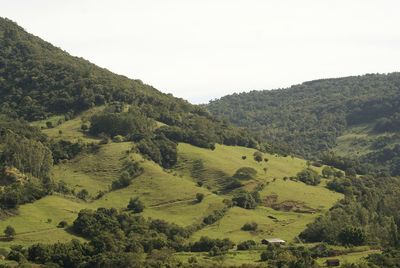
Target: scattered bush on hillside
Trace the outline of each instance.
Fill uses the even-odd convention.
[[[127,207],[128,209],[134,213],[139,213],[143,212],[143,211],[145,207],[143,203],[138,197],[134,197],[136,198],[131,198]]]
[[[258,227],[258,224],[254,222],[249,222],[251,223],[246,223],[242,226],[241,230],[246,231],[256,231]]]
[[[139,164],[138,162],[134,161],[126,161],[123,166],[121,173],[118,179],[113,181],[111,187],[112,190],[115,190],[124,188],[130,185],[131,184],[133,179],[141,175],[143,171],[143,169]]]
[[[248,167],[242,167],[238,169],[233,176],[234,178],[241,179],[250,180],[248,179],[253,179],[256,177],[257,173],[257,172],[254,168]]]
[[[229,179],[229,181],[224,188],[224,190],[229,191],[239,188],[243,186],[242,182],[241,182],[237,179]]]
[[[232,202],[237,206],[247,209],[253,209],[257,207],[261,200],[258,192],[254,192],[250,193],[245,191],[242,191],[238,193],[232,198]]]
[[[148,156],[152,160],[165,168],[171,168],[176,164],[177,160],[177,143],[173,142],[167,138],[163,135],[156,135],[155,137],[150,139],[148,138],[142,140],[136,145],[141,154]]]
[[[68,226],[68,225],[67,221],[63,220],[59,222],[57,226],[59,228],[64,228]]]
[[[307,168],[297,174],[297,178],[298,180],[303,182],[308,185],[317,185],[319,184],[321,179],[317,172],[311,169],[311,168]]]
[[[7,238],[12,239],[13,239],[16,234],[16,232],[14,228],[10,225],[9,225],[4,229],[4,233]]]
[[[253,240],[248,240],[243,242],[242,242],[237,245],[237,250],[241,250],[239,251],[245,250],[249,250],[253,248],[255,245],[256,247],[256,242]]]
[[[228,250],[233,248],[235,244],[230,240],[226,238],[224,239],[214,239],[207,237],[203,236],[199,239],[200,240],[195,242],[190,246],[190,250],[193,252],[208,252],[213,248],[215,247],[224,252],[228,251]]]
[[[331,167],[327,166],[325,166],[322,170],[322,174],[324,178],[327,178],[334,177],[336,173],[335,169]]]
[[[87,200],[89,197],[89,192],[85,189],[83,189],[76,194],[77,198],[84,200]]]
[[[227,210],[225,207],[224,209],[216,210],[213,211],[213,213],[203,218],[203,223],[207,225],[210,225],[216,222],[221,219],[222,219],[225,214]]]
[[[260,257],[261,261],[268,263],[268,267],[279,267],[282,263],[289,267],[318,267],[315,260],[312,257],[309,250],[304,247],[298,247],[292,246],[284,248],[277,246],[268,246],[267,250],[262,252]]]
[[[259,162],[263,161],[263,154],[261,152],[257,151],[255,152],[254,152],[253,156],[255,161]]]

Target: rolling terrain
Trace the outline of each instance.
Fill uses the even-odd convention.
[[[4,233],[0,240],[0,254],[8,258],[4,263],[58,267],[159,267],[167,263],[171,266],[198,267],[247,264],[276,267],[282,264],[318,267],[327,257],[338,256],[344,261],[363,262],[366,255],[380,253],[382,247],[397,245],[396,192],[400,188],[394,178],[362,177],[358,170],[328,166],[316,160],[322,151],[333,150],[340,156],[368,157],[372,163],[371,153],[396,149],[397,137],[392,126],[396,119],[398,74],[365,76],[359,79],[318,81],[304,84],[292,92],[288,90],[274,91],[260,98],[256,92],[226,97],[203,108],[163,93],[141,81],[114,74],[83,59],[75,57],[30,34],[10,20],[0,18],[0,209],[1,215],[0,228]],[[282,247],[261,245],[261,239],[280,238],[288,242]],[[394,156],[384,161],[388,172],[396,172]],[[368,112],[370,102],[375,102],[375,112],[367,120],[358,118]],[[387,90],[384,98],[379,98],[382,87]],[[327,98],[330,88],[338,88]],[[360,88],[367,95],[356,94]],[[371,90],[365,85],[378,85]],[[227,117],[232,124],[220,117]]]
[[[74,196],[55,193],[32,203],[20,206],[18,214],[0,221],[0,229],[4,229],[8,224],[14,226],[17,232],[13,241],[0,242],[1,247],[7,249],[12,245],[23,245],[27,246],[37,243],[45,243],[66,242],[72,239],[86,240],[75,235],[67,229],[57,227],[58,223],[64,220],[71,224],[76,218],[79,211],[83,209],[95,209],[101,207],[109,207],[125,210],[131,197],[136,196],[143,200],[145,207],[142,216],[161,219],[186,227],[200,223],[204,217],[223,207],[223,200],[232,198],[232,192],[220,192],[227,180],[232,180],[232,176],[239,167],[251,167],[258,171],[254,179],[244,181],[243,189],[252,189],[260,184],[266,184],[260,193],[264,203],[253,211],[237,207],[230,208],[220,220],[197,231],[191,237],[192,242],[203,236],[218,238],[228,237],[237,243],[251,239],[259,242],[265,237],[280,237],[286,240],[295,242],[299,233],[317,217],[334,205],[343,196],[324,188],[325,182],[318,186],[310,186],[282,178],[294,176],[306,167],[306,161],[301,159],[267,154],[263,155],[270,161],[259,163],[253,159],[254,149],[236,146],[217,145],[213,151],[181,142],[178,147],[178,162],[175,168],[167,170],[131,150],[135,145],[130,142],[112,142],[101,146],[96,154],[82,154],[71,160],[55,165],[50,173],[55,181],[62,181],[77,192],[85,188],[93,199],[84,201]],[[144,169],[143,174],[133,180],[132,184],[125,188],[108,192],[98,199],[94,198],[99,191],[109,191],[112,182],[117,176],[125,158],[134,159],[140,162]],[[43,130],[50,138],[72,140],[79,138],[89,142],[97,141],[73,126],[80,124],[90,111],[53,128]],[[272,196],[275,204],[297,204],[287,209],[273,209],[267,199]],[[240,230],[246,222],[256,222],[259,227],[257,231],[251,232]],[[195,193],[202,193],[206,196],[200,204],[195,201]],[[196,165],[201,160],[201,168],[195,172]],[[297,207],[305,210],[300,212],[292,211]],[[42,122],[33,122],[32,125],[42,126]],[[200,179],[203,183],[201,188],[197,183]],[[322,168],[315,168],[319,173]],[[240,257],[235,255],[233,261]],[[268,168],[265,173],[264,167]]]

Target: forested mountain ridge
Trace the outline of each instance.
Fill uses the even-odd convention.
[[[290,152],[308,157],[320,157],[322,153],[329,151],[338,145],[338,137],[355,127],[366,124],[370,140],[363,147],[372,147],[370,154],[366,154],[361,157],[367,162],[376,163],[380,162],[375,157],[382,149],[395,151],[392,158],[398,157],[392,141],[397,139],[395,135],[399,132],[400,94],[400,73],[391,73],[389,74],[371,74],[333,79],[326,79],[307,82],[284,89],[258,91],[229,95],[213,101],[206,105],[207,109],[215,115],[220,116],[239,126],[248,128],[259,134],[262,140],[276,144]],[[382,146],[382,142],[378,144],[375,139],[382,134],[386,134],[386,144]],[[357,153],[351,157],[359,157]],[[379,146],[373,148],[374,144]]]
[[[163,133],[171,139],[192,143],[204,147],[211,147],[213,143],[240,144],[244,146],[257,147],[257,142],[243,131],[233,128],[226,123],[212,116],[204,109],[199,106],[193,105],[184,100],[160,92],[151,86],[144,84],[139,80],[132,80],[99,67],[81,58],[73,57],[39,38],[28,33],[15,23],[7,19],[0,18],[0,112],[12,118],[18,118],[30,121],[42,120],[54,115],[64,115],[67,120],[84,111],[96,106],[113,104],[119,107],[127,105],[145,118],[164,123]],[[119,112],[118,108],[107,111],[115,114]],[[136,124],[148,125],[148,122],[136,122]],[[111,134],[115,135],[124,133],[116,133],[114,128]],[[126,121],[128,118],[120,118],[119,122]]]

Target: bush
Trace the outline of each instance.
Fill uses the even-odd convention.
[[[233,176],[234,178],[241,179],[252,179],[257,175],[257,171],[253,168],[249,167],[242,167],[238,169]]]
[[[143,212],[144,208],[145,208],[144,204],[140,201],[138,197],[134,197],[136,198],[131,198],[127,207],[130,210],[134,213],[139,213]]]
[[[255,161],[259,162],[263,161],[263,156],[261,152],[257,151],[253,154],[253,156]]]
[[[141,140],[137,145],[137,147],[141,154],[148,156],[152,160],[165,168],[171,168],[176,164],[177,160],[177,144],[166,138],[162,133],[154,138]]]
[[[222,251],[226,251],[233,248],[234,247],[234,243],[230,240],[228,238],[222,239],[214,239],[207,237],[202,236],[199,241],[194,242],[190,247],[191,252],[209,252],[215,247]]]
[[[243,242],[242,242],[237,245],[237,250],[248,250],[255,246],[256,244],[256,242],[252,240],[248,240]]]
[[[16,231],[15,230],[12,226],[9,225],[5,228],[4,233],[7,238],[11,238],[11,239],[16,235]]]
[[[254,222],[250,222],[252,223],[247,223],[242,226],[241,230],[246,231],[256,231],[258,227],[258,224]]]
[[[238,206],[247,209],[252,209],[256,208],[260,201],[260,198],[258,192],[249,193],[244,191],[235,195],[232,199],[233,203]]]
[[[335,176],[336,171],[332,167],[326,166],[322,169],[322,173],[323,177],[328,178]]]
[[[216,222],[224,216],[225,212],[225,210],[223,209],[221,210],[217,210],[213,211],[213,213],[209,215],[204,218],[203,219],[203,223],[208,225],[212,224]]]
[[[88,200],[87,199],[89,196],[89,194],[87,190],[85,189],[83,189],[79,192],[78,192],[76,196],[80,199],[84,200]]]
[[[308,185],[317,185],[319,184],[321,179],[317,172],[309,168],[307,168],[297,174],[297,179],[303,182]]]
[[[67,221],[63,220],[62,222],[61,220],[57,226],[59,228],[64,228],[68,226],[68,225]]]
[[[89,128],[88,124],[85,124],[85,123],[81,125],[81,129],[82,131],[86,131],[90,129]]]
[[[125,171],[121,173],[120,177],[116,180],[113,181],[111,186],[112,190],[115,190],[124,188],[130,185],[132,180],[131,176],[130,175],[127,171]]]
[[[243,185],[238,179],[234,179],[230,181],[224,188],[224,189],[228,191],[231,190],[239,188],[243,186]]]

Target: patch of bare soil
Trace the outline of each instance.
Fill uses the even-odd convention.
[[[318,212],[318,210],[310,207],[305,204],[306,203],[290,200],[289,200],[278,203],[278,195],[268,195],[270,196],[266,196],[263,203],[266,207],[270,207],[274,209],[274,210],[283,211],[289,212],[289,211],[293,212],[302,213],[314,214],[314,213]]]

